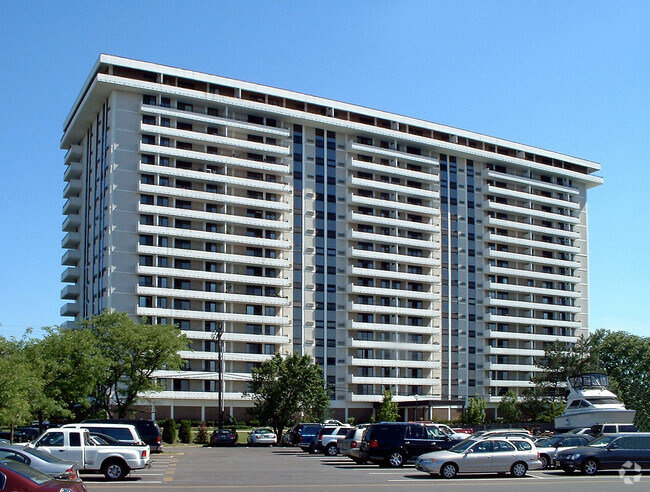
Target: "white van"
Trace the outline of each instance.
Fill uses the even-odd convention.
[[[99,433],[107,435],[126,444],[136,444],[140,445],[144,444],[134,425],[129,424],[105,423],[75,423],[61,426],[64,428],[77,428],[88,429],[90,433]]]

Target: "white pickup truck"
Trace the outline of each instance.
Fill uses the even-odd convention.
[[[27,445],[52,454],[61,459],[80,462],[80,471],[99,473],[103,473],[108,480],[118,480],[125,477],[131,470],[145,468],[150,466],[150,445],[98,445],[94,444],[87,429],[69,428],[50,428],[37,439]]]

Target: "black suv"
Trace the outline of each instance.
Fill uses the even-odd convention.
[[[427,428],[426,424],[418,423],[390,422],[383,422],[369,427],[362,440],[360,450],[360,459],[385,466],[400,467],[407,461],[416,458],[420,455],[429,452],[449,448],[459,441],[453,440],[448,436],[441,436],[439,432]]]
[[[129,424],[134,426],[143,442],[149,445],[152,453],[156,452],[161,453],[163,452],[162,436],[160,428],[154,420],[144,419],[98,419],[94,420],[84,420],[83,423],[106,423]]]

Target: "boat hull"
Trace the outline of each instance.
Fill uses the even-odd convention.
[[[555,427],[558,431],[584,427],[590,427],[595,424],[614,423],[633,423],[635,415],[635,410],[621,409],[592,409],[582,411],[577,411],[569,413],[565,413],[555,418]]]

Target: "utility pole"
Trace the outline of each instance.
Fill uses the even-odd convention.
[[[223,344],[222,340],[223,330],[223,323],[218,323],[215,331],[213,332],[212,337],[217,342],[218,354],[218,377],[219,381],[218,394],[218,430],[222,430],[223,426],[223,415],[224,411],[223,392],[224,387],[223,380]]]

